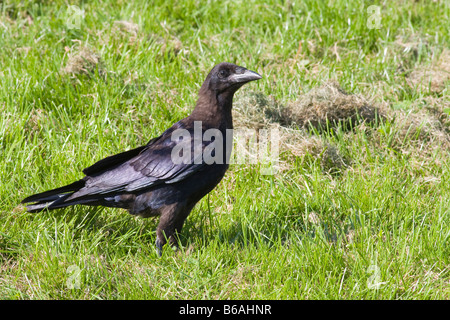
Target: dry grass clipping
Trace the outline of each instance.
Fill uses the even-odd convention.
[[[342,156],[338,148],[330,143],[325,142],[323,138],[319,136],[309,134],[303,130],[298,130],[279,126],[280,140],[280,152],[284,153],[284,160],[280,160],[279,166],[279,170],[282,171],[290,169],[293,161],[292,157],[299,159],[303,162],[312,162],[317,161],[324,172],[331,173],[337,173],[349,166],[349,160]]]
[[[329,81],[300,97],[297,101],[288,103],[286,107],[281,110],[281,124],[291,126],[296,126],[307,129],[311,126],[318,129],[325,128],[330,125],[335,126],[341,123],[346,123],[354,126],[364,121],[371,123],[375,122],[378,117],[384,117],[381,110],[371,105],[366,99],[361,96],[348,94],[341,88],[337,82]]]
[[[325,82],[319,87],[301,96],[294,102],[288,102],[287,105],[282,105],[273,98],[259,93],[245,93],[236,100],[234,110],[234,118],[237,126],[256,129],[270,129],[276,126],[279,130],[280,138],[280,152],[286,152],[287,156],[285,161],[280,161],[280,170],[291,168],[292,156],[299,158],[303,161],[318,161],[325,172],[336,173],[348,167],[350,161],[341,155],[338,148],[328,143],[319,135],[312,135],[307,131],[312,126],[318,129],[336,125],[340,123],[350,123],[355,124],[367,122],[375,122],[377,117],[385,118],[385,111],[373,106],[361,96],[348,94],[335,82]]]
[[[328,124],[333,126],[342,123],[350,123],[355,124],[367,122],[375,122],[378,118],[385,118],[385,111],[373,106],[361,96],[348,94],[341,88],[337,82],[326,82],[302,96],[294,102],[288,102],[286,106],[281,104],[272,97],[259,93],[244,93],[236,99],[233,110],[235,122],[238,127],[257,129],[271,129],[277,126],[280,136],[280,152],[285,152],[304,161],[312,160],[319,162],[323,170],[327,172],[337,172],[348,167],[349,160],[344,158],[340,153],[337,147],[325,142],[321,136],[308,134],[308,130],[311,126],[318,128],[326,128]],[[287,161],[280,161],[280,170],[290,169],[291,156],[287,156]]]
[[[433,93],[439,93],[443,91],[446,87],[450,79],[450,49],[444,49],[440,56],[438,60],[428,67],[420,67],[412,71],[409,75],[407,79],[408,84],[413,88],[417,88],[423,90],[429,90]]]
[[[113,33],[117,33],[123,36],[129,37],[131,42],[135,41],[138,34],[139,29],[138,25],[132,22],[121,20],[119,21],[115,21],[114,20],[112,29]]]
[[[407,112],[403,110],[397,110],[391,114],[392,118],[391,122],[394,123],[395,129],[394,141],[394,146],[404,151],[409,149],[408,146],[412,144],[419,144],[423,146],[421,149],[425,152],[435,150],[436,148],[450,150],[450,117],[448,113],[448,109],[444,106],[450,102],[444,102],[443,98],[437,99],[430,98],[425,101],[425,105]]]
[[[89,48],[85,46],[81,46],[75,49],[65,48],[68,53],[68,60],[65,67],[61,71],[66,74],[75,75],[79,74],[94,75],[98,69],[98,74],[102,76],[106,74],[106,70],[104,64],[99,55]]]
[[[242,94],[237,97],[233,105],[233,119],[237,127],[242,127],[254,129],[258,129],[267,128],[274,124],[280,124],[280,117],[282,106],[270,96],[267,96],[262,93],[244,91]]]
[[[255,129],[279,128],[279,149],[282,156],[278,167],[282,171],[290,169],[294,160],[319,162],[323,170],[328,173],[338,173],[348,168],[353,160],[344,157],[337,147],[328,143],[325,136],[321,135],[321,130],[309,130],[311,126],[318,128],[324,128],[342,123],[351,123],[354,130],[349,130],[346,134],[350,139],[354,139],[353,135],[361,130],[370,131],[368,135],[373,138],[373,147],[388,152],[393,148],[400,152],[413,155],[419,159],[427,159],[438,150],[450,150],[450,100],[448,94],[440,97],[427,97],[413,102],[409,111],[399,110],[393,110],[384,104],[371,105],[364,97],[347,93],[335,82],[325,82],[320,86],[301,96],[295,102],[288,102],[284,105],[276,101],[273,97],[258,93],[244,91],[236,99],[233,110],[236,127]],[[373,123],[380,119],[380,124],[387,121],[386,125],[379,127],[367,126],[366,123]],[[445,64],[444,53],[439,60],[441,65]]]
[[[293,157],[306,161],[318,161],[324,171],[334,173],[348,166],[348,161],[341,156],[339,150],[334,146],[325,142],[322,136],[312,135],[305,130],[300,130],[295,126],[283,125],[287,122],[285,118],[286,113],[285,109],[286,107],[277,102],[273,97],[265,95],[261,93],[245,93],[239,96],[234,104],[233,115],[236,128],[257,129],[278,129],[279,135],[279,152],[285,154],[279,162],[277,169],[281,171],[290,169],[292,165]]]

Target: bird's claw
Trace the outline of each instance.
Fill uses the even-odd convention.
[[[156,249],[159,257],[163,256],[162,255],[162,249],[163,245],[157,237],[156,242]]]

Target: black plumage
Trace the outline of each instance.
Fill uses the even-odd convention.
[[[27,210],[31,212],[61,208],[73,205],[88,205],[124,208],[134,215],[145,217],[160,216],[160,221],[157,228],[157,247],[159,251],[166,242],[177,246],[177,235],[181,230],[185,220],[197,202],[214,188],[223,177],[228,167],[230,140],[232,136],[229,129],[233,129],[231,112],[234,93],[247,82],[260,79],[261,76],[254,72],[230,63],[220,63],[213,68],[202,85],[195,108],[189,116],[179,121],[159,136],[149,141],[146,145],[105,158],[83,170],[84,178],[68,185],[24,198],[22,202],[27,204]],[[201,137],[210,129],[214,129],[215,139],[206,139],[196,140],[195,136],[199,131]],[[215,162],[208,161],[204,151],[210,150]],[[190,135],[190,139],[179,138],[180,133]],[[218,138],[224,139],[219,144],[211,145]],[[173,151],[183,150],[179,153]]]

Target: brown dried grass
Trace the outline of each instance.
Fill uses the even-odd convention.
[[[379,117],[384,117],[384,112],[375,107],[360,95],[349,94],[342,89],[336,81],[327,81],[319,87],[314,89],[302,96],[296,101],[288,103],[281,111],[281,119],[283,125],[296,126],[307,129],[311,126],[318,129],[325,128],[328,126],[335,126],[341,123],[350,124],[354,126],[362,122],[374,123]]]
[[[73,48],[66,47],[66,51],[68,52],[68,59],[65,67],[61,70],[63,74],[77,75],[80,74],[91,75],[95,74],[98,69],[98,75],[102,75],[106,74],[106,70],[103,62],[99,54],[94,51],[88,47],[83,45],[78,45]]]
[[[284,106],[276,101],[273,97],[264,95],[260,93],[250,93],[242,95],[236,100],[234,111],[234,117],[237,128],[242,127],[254,129],[278,129],[279,133],[280,152],[287,154],[284,161],[280,160],[279,169],[283,170],[291,168],[292,157],[302,159],[302,161],[318,161],[324,171],[329,172],[336,172],[348,166],[347,161],[340,153],[337,147],[325,142],[324,138],[319,135],[314,135],[306,130],[308,124],[313,123],[314,119],[321,118],[322,123],[329,121],[330,112],[324,112],[321,108],[326,108],[333,109],[332,102],[341,101],[333,107],[338,108],[344,106],[350,109],[340,113],[344,116],[354,117],[354,111],[359,109],[347,106],[351,103],[342,103],[342,99],[331,98],[331,96],[336,94],[343,95],[342,90],[337,90],[336,86],[331,86],[327,84],[318,91],[314,90],[302,97],[299,102],[306,96],[305,100],[315,100],[320,101],[315,104],[316,108],[311,112],[306,111],[306,115],[295,109],[299,107],[299,103],[292,103]],[[299,109],[307,109],[312,105],[308,104],[303,104]],[[300,116],[302,121],[303,125],[299,125],[299,120]],[[325,96],[332,99],[330,103]],[[338,120],[348,120],[346,117]],[[355,99],[350,95],[349,100]],[[339,112],[334,112],[334,117]],[[374,114],[371,119],[373,120],[375,116]],[[331,91],[326,92],[327,88]],[[363,108],[367,108],[365,104]],[[353,114],[350,110],[354,110]]]
[[[450,104],[448,95],[440,98],[429,97],[412,105],[410,111],[399,110],[391,111],[390,114],[391,121],[394,125],[395,134],[394,136],[393,145],[400,150],[406,150],[411,151],[411,148],[420,144],[422,152],[427,153],[431,152],[437,148],[450,150],[450,116],[448,113]]]
[[[439,93],[445,90],[447,86],[450,79],[450,49],[444,49],[437,60],[430,65],[431,66],[417,68],[412,71],[407,78],[407,82],[411,87],[416,88],[427,91],[428,90],[433,93]]]
[[[279,129],[280,139],[280,152],[285,154],[285,160],[280,162],[280,170],[289,169],[294,157],[303,161],[315,161],[319,163],[324,171],[331,173],[340,171],[350,167],[352,161],[342,155],[337,146],[328,143],[325,136],[321,134],[321,130],[309,130],[313,127],[319,129],[337,125],[341,123],[351,124],[354,129],[346,132],[351,140],[361,130],[367,132],[373,141],[373,147],[385,150],[392,148],[396,149],[402,153],[417,154],[421,158],[429,156],[439,148],[450,149],[450,99],[446,96],[436,98],[428,97],[412,103],[409,113],[403,110],[394,110],[381,103],[374,105],[361,95],[355,95],[347,93],[335,82],[326,82],[320,86],[301,96],[295,101],[283,105],[272,97],[259,93],[244,93],[236,98],[234,110],[235,126],[256,129],[271,129],[275,127]],[[375,125],[387,121],[391,122],[390,132],[384,132]],[[391,138],[380,138],[383,134]],[[389,147],[385,144],[389,139]]]

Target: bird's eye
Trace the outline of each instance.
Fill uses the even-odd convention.
[[[219,78],[225,78],[228,74],[229,73],[225,70],[223,69],[221,70],[220,70],[218,74],[219,76]]]

